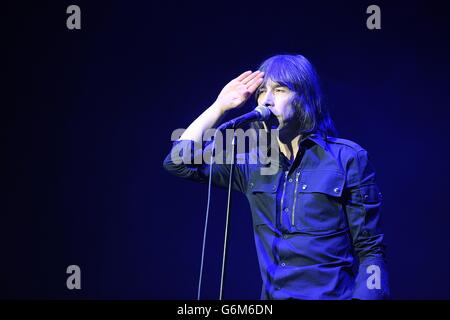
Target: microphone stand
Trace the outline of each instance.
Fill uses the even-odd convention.
[[[220,287],[219,300],[222,300],[223,292],[223,287],[225,274],[225,270],[227,251],[227,243],[229,239],[228,227],[229,223],[230,212],[231,204],[231,193],[233,177],[235,154],[236,136],[234,132],[233,133],[232,146],[231,157],[230,172],[229,179],[228,192],[227,207],[225,227],[224,245],[223,250],[222,266],[221,275]],[[233,130],[236,128],[233,124]]]
[[[223,287],[225,275],[225,271],[227,252],[227,244],[229,239],[228,228],[230,218],[231,198],[231,193],[234,169],[236,142],[236,136],[234,131],[233,133],[232,148],[229,180],[228,189],[227,210],[226,214],[225,231],[223,252],[220,285],[219,300],[222,300],[223,294]],[[272,114],[270,110],[267,106],[257,106],[253,111],[244,115],[224,123],[217,128],[214,136],[214,144],[217,132],[231,127],[233,130],[247,122],[255,120],[267,120]],[[207,207],[204,232],[203,241],[201,262],[197,298],[200,301],[201,286],[203,273],[203,266],[206,238],[206,234],[210,204],[211,177],[213,164],[211,161],[208,188],[208,203]],[[213,143],[213,152],[215,151],[215,147]]]
[[[229,180],[228,189],[227,211],[226,214],[225,231],[223,252],[220,285],[219,300],[222,300],[223,292],[223,286],[224,282],[227,251],[227,245],[229,237],[228,231],[231,203],[231,193],[234,169],[236,142],[236,136],[234,131],[233,133],[232,148]],[[257,106],[253,111],[244,115],[224,123],[217,128],[214,134],[214,139],[211,157],[212,160],[215,147],[216,134],[217,132],[231,127],[233,130],[247,122],[256,120],[267,120],[272,114],[270,110],[267,106]],[[203,240],[201,261],[197,295],[197,299],[200,300],[201,288],[203,273],[203,267],[205,248],[210,202],[211,181],[213,162],[211,162],[210,167],[208,183],[208,201],[206,213]]]

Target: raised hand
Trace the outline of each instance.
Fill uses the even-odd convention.
[[[236,78],[230,81],[221,91],[216,100],[215,104],[225,111],[241,106],[246,101],[262,82],[263,80],[264,73],[260,71],[246,71],[240,75]]]

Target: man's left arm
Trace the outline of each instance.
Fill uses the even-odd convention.
[[[345,208],[355,251],[359,258],[359,268],[355,283],[355,287],[353,295],[353,299],[387,299],[389,296],[389,286],[388,275],[386,265],[386,247],[383,240],[384,236],[380,227],[380,210],[382,199],[381,194],[375,181],[375,172],[370,164],[367,152],[361,148],[356,154],[348,163],[347,171],[348,175],[347,177],[346,200]]]

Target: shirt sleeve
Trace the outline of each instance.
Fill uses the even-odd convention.
[[[170,173],[176,176],[186,179],[202,183],[207,183],[211,171],[212,180],[212,184],[219,187],[228,188],[231,166],[229,163],[230,152],[218,152],[215,158],[219,159],[210,166],[210,156],[212,148],[212,143],[200,144],[190,140],[178,140],[173,142],[171,150],[164,160],[163,167]],[[235,164],[233,174],[232,189],[241,192],[245,192],[246,186],[246,182],[243,165]]]
[[[345,206],[350,230],[352,236],[354,249],[359,259],[359,266],[353,294],[353,299],[370,299],[374,300],[387,299],[390,293],[386,260],[386,246],[384,242],[384,237],[380,225],[380,210],[382,202],[382,196],[375,181],[375,172],[369,161],[367,152],[361,149],[348,163],[348,172],[346,193],[347,197]]]

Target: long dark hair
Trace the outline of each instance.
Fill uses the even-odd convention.
[[[270,57],[260,65],[259,70],[265,72],[264,79],[260,87],[264,86],[269,79],[275,82],[287,87],[296,93],[293,103],[298,115],[300,122],[300,132],[303,136],[314,132],[321,135],[325,138],[328,136],[336,136],[337,133],[332,120],[326,107],[323,102],[318,76],[312,64],[303,55],[294,55],[282,54]],[[259,91],[254,94],[257,100]]]

